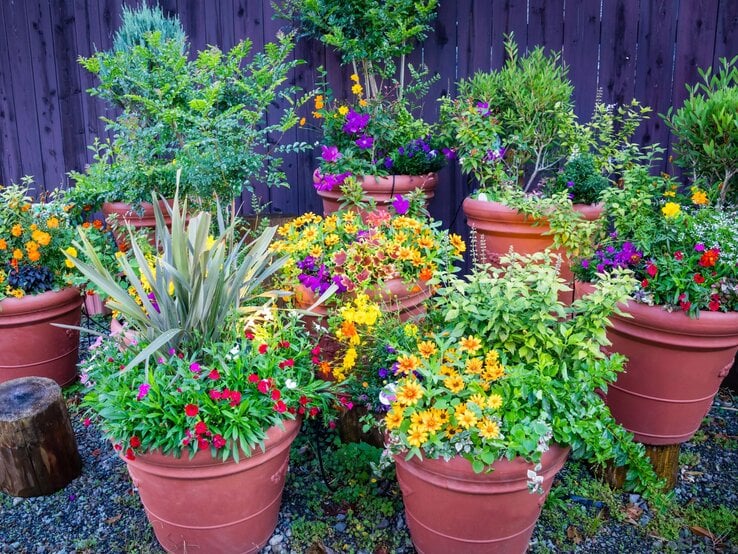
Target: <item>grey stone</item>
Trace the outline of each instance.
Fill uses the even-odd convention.
[[[338,522],[334,527],[335,530],[340,533],[344,532],[346,530],[347,526],[345,522]]]

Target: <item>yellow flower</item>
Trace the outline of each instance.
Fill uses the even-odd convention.
[[[309,251],[309,255],[315,258],[320,258],[323,252],[323,251],[322,247],[318,245],[315,245],[311,247]]]
[[[360,99],[359,102],[358,102],[361,107],[366,107],[368,104],[366,100],[364,99]]]
[[[408,323],[403,327],[403,331],[406,336],[411,337],[417,337],[418,331],[418,327],[414,324]]]
[[[401,424],[403,420],[403,416],[402,409],[396,407],[387,413],[385,417],[385,423],[388,430],[392,430],[398,428]]]
[[[421,413],[421,420],[423,428],[429,433],[434,433],[438,431],[442,427],[444,423],[439,416],[440,410],[434,408],[434,409],[427,410]]]
[[[22,298],[25,294],[23,290],[19,288],[15,289],[9,289],[8,291],[10,295],[15,297],[16,298]]]
[[[324,99],[323,95],[317,95],[314,100],[315,109],[318,110],[322,109],[324,106]]]
[[[480,339],[472,335],[461,338],[461,344],[459,348],[461,351],[465,351],[473,355],[482,347],[482,343]]]
[[[4,250],[7,249],[7,243],[5,239],[0,238],[0,250]]]
[[[482,394],[477,393],[473,395],[469,398],[469,402],[471,402],[477,405],[480,409],[484,408],[487,403],[487,401],[486,397]]]
[[[499,437],[500,433],[499,425],[494,421],[488,418],[484,418],[478,425],[479,433],[483,438],[488,439],[494,439]]]
[[[30,230],[33,231],[34,231],[39,227],[35,224],[31,224],[30,226]]]
[[[437,348],[435,344],[431,341],[423,341],[419,343],[418,342],[417,347],[419,352],[422,357],[428,359],[437,352]]]
[[[347,106],[340,106],[338,109],[338,113],[341,115],[345,116],[348,113],[349,109]]]
[[[359,82],[359,78],[358,74],[354,73],[350,76],[351,81],[355,82],[353,83],[357,83]]]
[[[439,370],[440,375],[450,376],[457,375],[456,371],[451,367],[447,365],[442,365]]]
[[[674,197],[676,196],[676,192],[672,190],[668,191],[665,191],[663,194],[664,197]]]
[[[459,429],[450,425],[446,427],[445,433],[447,438],[453,438],[459,431]]]
[[[412,425],[408,431],[408,444],[414,447],[420,447],[427,441],[428,437],[428,433],[421,428]]]
[[[301,117],[299,121],[299,125],[302,126],[304,126],[306,123],[306,119],[305,117]]]
[[[462,377],[458,375],[452,375],[444,380],[444,386],[449,389],[453,393],[457,393],[464,389],[464,382]]]
[[[14,224],[11,229],[11,233],[14,237],[18,237],[22,234],[23,230],[22,226],[19,224]]]
[[[345,355],[342,366],[344,370],[348,370],[354,367],[357,357],[357,352],[355,348],[352,347],[347,350]]]
[[[705,192],[695,187],[692,190],[693,193],[691,197],[692,202],[697,205],[705,205],[709,203],[709,201]]]
[[[666,218],[671,218],[676,217],[680,213],[681,209],[679,204],[672,202],[668,202],[660,209]]]
[[[458,255],[466,251],[466,246],[461,236],[457,234],[450,234],[449,238],[450,243],[455,249]]]
[[[467,429],[473,426],[477,423],[478,419],[472,410],[468,408],[469,407],[465,404],[456,407],[455,412],[455,418],[458,424],[463,428]]]
[[[486,366],[484,370],[481,375],[484,380],[489,381],[494,381],[504,376],[505,371],[503,366],[499,364],[494,365]]]
[[[34,230],[32,234],[33,240],[37,242],[42,246],[46,246],[50,243],[51,239],[51,235],[46,232],[38,230]]]
[[[315,119],[320,119],[323,117],[322,114],[316,111],[313,111],[312,114]]]
[[[78,256],[78,252],[75,247],[70,246],[64,250],[68,255],[76,258]],[[73,262],[68,259],[65,260],[65,265],[69,268],[73,268],[74,266]]]
[[[399,404],[405,406],[415,405],[423,396],[424,390],[417,381],[408,380],[396,390],[396,399]]]
[[[398,356],[397,363],[397,372],[403,374],[407,375],[418,369],[420,367],[421,363],[418,357],[414,355],[403,355]]]
[[[356,95],[361,95],[363,91],[363,87],[358,83],[355,83],[351,88],[352,92]]]
[[[324,241],[325,245],[329,247],[336,245],[340,241],[340,237],[336,234],[334,233],[330,233],[325,237]]]
[[[31,206],[30,204],[26,203],[25,203],[20,208],[22,212],[26,212],[30,210]]]
[[[483,360],[480,358],[469,358],[466,362],[465,367],[466,371],[471,374],[480,374],[483,369]]]
[[[27,242],[26,241],[25,247],[27,252],[38,251],[39,247],[38,243],[37,243],[32,240]]]
[[[502,405],[503,401],[501,395],[494,393],[489,396],[487,403],[487,406],[492,409],[499,409]]]
[[[17,248],[15,249],[14,249],[12,257],[16,260],[20,261],[21,260],[22,260],[24,255],[23,254],[22,250],[21,250]]]

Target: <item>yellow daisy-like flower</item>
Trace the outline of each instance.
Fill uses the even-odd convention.
[[[677,216],[681,211],[681,206],[677,203],[671,202],[667,202],[662,208],[661,210],[665,218],[672,218]]]
[[[359,78],[358,74],[354,73],[350,76],[350,80],[354,82],[354,83],[358,83],[359,82]]]
[[[315,258],[319,258],[321,257],[323,252],[323,248],[319,245],[315,245],[311,247],[309,251],[309,255]]]
[[[408,406],[416,404],[423,396],[424,391],[421,385],[416,381],[408,380],[396,390],[396,399],[399,404],[403,406]]]
[[[480,374],[482,371],[484,366],[482,358],[468,358],[465,364],[465,369],[468,373],[473,374]]]
[[[18,224],[14,224],[11,229],[11,233],[14,237],[18,237],[22,234],[23,230],[23,229],[22,225]]]
[[[358,227],[355,223],[345,222],[344,225],[344,229],[346,233],[350,234],[354,234],[358,231]]]
[[[342,366],[344,370],[348,370],[352,369],[355,365],[357,357],[357,352],[355,348],[352,347],[347,350],[343,361]]]
[[[498,423],[488,418],[484,418],[478,425],[479,433],[483,438],[488,439],[494,439],[499,437],[500,433],[500,429]]]
[[[408,375],[419,368],[421,364],[420,360],[417,356],[413,355],[407,355],[403,354],[398,357],[397,362],[397,373]]]
[[[458,424],[465,429],[467,429],[477,424],[478,419],[475,413],[464,404],[457,407],[454,415],[456,420]]]
[[[340,237],[337,234],[333,233],[328,233],[324,239],[324,241],[325,245],[329,247],[336,245],[340,241]]]
[[[406,336],[411,337],[417,337],[418,331],[418,327],[414,324],[408,323],[403,327],[403,331]]]
[[[432,409],[421,412],[421,423],[425,430],[429,433],[434,433],[441,429],[444,423],[439,417],[438,412],[441,410]]]
[[[457,375],[457,372],[451,367],[447,365],[442,365],[439,370],[439,374],[441,375],[450,376]]]
[[[450,243],[455,249],[458,255],[466,251],[466,245],[461,236],[457,234],[450,234],[449,238]]]
[[[429,249],[433,249],[435,246],[435,242],[432,237],[427,235],[423,235],[418,239],[417,243],[419,247]]]
[[[487,403],[487,399],[484,395],[477,393],[475,394],[474,394],[469,398],[469,402],[471,402],[475,404],[481,409],[483,409]]]
[[[23,297],[25,294],[23,290],[19,288],[15,289],[8,289],[9,295],[19,299]]]
[[[397,429],[402,424],[403,418],[403,413],[401,408],[394,408],[388,412],[385,417],[385,423],[388,430]]]
[[[460,430],[456,427],[450,425],[446,427],[445,432],[446,437],[450,439],[454,437],[459,431]]]
[[[498,409],[502,406],[503,400],[501,395],[494,393],[489,396],[487,402],[487,406],[491,409]]]
[[[477,337],[470,335],[470,336],[461,338],[459,350],[465,351],[472,355],[476,353],[482,346],[481,340]]]
[[[693,188],[692,191],[693,193],[691,197],[691,201],[696,205],[705,205],[709,203],[709,200],[706,194],[703,190],[697,188]]]
[[[452,375],[444,380],[444,386],[450,390],[451,392],[455,394],[463,390],[465,385],[462,377],[458,375]]]
[[[672,190],[668,191],[665,191],[663,194],[664,197],[674,197],[676,196],[676,192]]]
[[[484,380],[489,381],[494,381],[499,379],[504,376],[505,370],[503,366],[499,364],[495,364],[497,365],[486,366],[481,375]]]
[[[437,348],[436,344],[431,341],[423,341],[419,343],[418,342],[417,347],[418,351],[422,357],[428,359],[437,352]]]
[[[355,83],[351,88],[352,92],[356,95],[361,95],[363,91],[363,87],[358,83]]]
[[[358,102],[361,107],[365,107],[369,104],[368,103],[365,99],[360,99],[359,102]]]
[[[437,409],[439,408],[433,408],[434,412],[435,412],[436,416],[441,423],[445,425],[449,420],[449,415],[447,411],[448,410]]]
[[[344,116],[349,112],[349,108],[346,106],[340,106],[338,109],[338,113],[343,116]]]
[[[428,437],[428,433],[421,428],[412,425],[408,431],[408,445],[415,447],[420,447],[427,441]]]

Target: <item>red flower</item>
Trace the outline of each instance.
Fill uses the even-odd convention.
[[[719,250],[715,247],[704,252],[701,256],[698,264],[703,267],[713,267],[716,263],[719,257]]]
[[[242,397],[241,393],[237,391],[231,391],[230,395],[230,400],[229,404],[232,408],[233,407],[237,406],[241,401],[241,397]]]
[[[141,443],[140,438],[135,435],[130,438],[129,444],[131,448],[136,448],[140,447]]]
[[[284,369],[286,367],[293,367],[294,365],[294,359],[290,358],[279,363],[278,365],[280,369]]]
[[[647,263],[646,271],[650,277],[655,277],[658,271],[658,270],[657,266],[652,262]]]
[[[681,261],[683,258],[683,254],[681,251],[677,251],[674,253],[674,257],[677,261]]]
[[[714,299],[709,302],[708,307],[710,311],[718,311],[720,308],[720,304],[719,300]]]
[[[185,407],[185,412],[188,417],[195,417],[199,412],[199,407],[193,404],[187,404]]]
[[[264,394],[268,392],[270,388],[270,384],[268,380],[264,379],[260,380],[257,386],[258,391]]]
[[[203,435],[208,434],[208,430],[206,422],[200,421],[195,425],[195,431],[196,435]]]
[[[299,400],[299,403],[304,406],[308,404],[308,398],[304,395],[302,395]]]
[[[290,342],[285,340],[279,342],[279,346],[282,348],[289,348],[290,346]]]
[[[212,400],[220,400],[222,397],[222,393],[217,390],[213,389],[209,391],[209,395]]]
[[[91,419],[89,418],[85,418],[83,422],[84,427],[89,427],[91,424]]]
[[[686,295],[683,293],[678,296],[680,306],[682,310],[686,312],[690,309],[691,305],[690,301],[686,299]]]
[[[274,410],[275,410],[279,413],[283,413],[287,410],[287,406],[286,405],[283,401],[279,400],[274,405]]]
[[[301,405],[297,411],[298,414],[302,415],[306,412],[305,407],[302,406]]]
[[[220,376],[219,372],[215,369],[214,369],[210,371],[208,375],[208,378],[212,380],[216,380],[220,378]]]
[[[225,446],[226,442],[224,438],[219,434],[217,434],[213,437],[212,442],[213,446],[217,449],[219,449]]]
[[[185,446],[189,445],[190,442],[190,438],[188,437],[184,437],[181,442],[183,446]]]
[[[701,274],[697,273],[693,276],[694,283],[701,284],[705,282],[705,279]]]
[[[272,400],[276,400],[274,401],[280,400],[281,396],[281,394],[280,390],[276,389],[274,389],[273,391],[272,389],[271,396]]]
[[[335,420],[331,420],[330,422],[329,420],[329,428],[332,430],[336,428],[336,424]]]
[[[320,410],[316,407],[312,407],[309,411],[309,415],[310,417],[314,417],[317,416]]]
[[[644,288],[648,287],[649,284],[649,280],[647,279],[643,279],[641,283],[642,288]]]
[[[252,331],[248,330],[246,330],[244,334],[247,339],[249,340],[253,340],[255,337],[254,333]]]
[[[135,455],[132,449],[130,448],[129,447],[126,451],[125,456],[128,460],[135,460]]]
[[[252,383],[254,383],[258,382],[260,378],[259,377],[257,374],[253,373],[248,376],[248,381]]]
[[[320,354],[321,350],[320,346],[318,345],[316,345],[311,351],[311,355],[313,356],[317,356]]]
[[[198,446],[200,449],[204,449],[209,447],[209,442],[207,438],[202,437],[198,437]]]
[[[268,345],[264,343],[263,343],[259,345],[258,350],[259,354],[264,354],[266,353],[268,349]]]
[[[122,449],[122,445],[118,444],[114,444],[114,450],[119,451],[123,450]]]

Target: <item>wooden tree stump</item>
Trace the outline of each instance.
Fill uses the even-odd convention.
[[[655,472],[659,478],[666,480],[664,491],[667,492],[672,490],[676,485],[678,477],[679,467],[679,456],[681,444],[676,444],[672,445],[645,445],[646,453]],[[626,472],[626,467],[614,467],[609,465],[602,470],[602,476],[609,485],[615,488],[622,488],[625,482]]]
[[[82,464],[67,410],[59,387],[53,380],[39,377],[25,377],[0,383],[0,490],[14,496],[26,497],[48,495],[64,487],[81,473]]]

